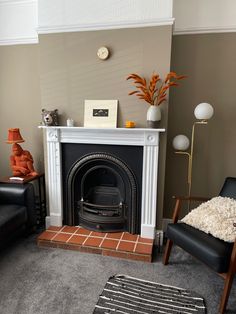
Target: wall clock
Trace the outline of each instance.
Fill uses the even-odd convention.
[[[104,60],[106,60],[109,56],[110,53],[108,48],[104,46],[102,47],[100,47],[97,52],[97,57],[98,55],[99,59]]]

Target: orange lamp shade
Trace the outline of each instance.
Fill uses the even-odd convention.
[[[8,130],[8,140],[5,142],[11,144],[15,143],[19,143],[24,142],[24,140],[21,135],[20,132],[19,128],[12,128]]]

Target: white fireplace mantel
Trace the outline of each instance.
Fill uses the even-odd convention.
[[[114,145],[142,146],[143,148],[142,190],[141,217],[141,236],[154,239],[155,235],[156,216],[157,208],[157,191],[158,169],[159,137],[160,133],[165,131],[165,129],[131,128],[102,128],[66,127],[60,126],[54,127],[39,126],[46,130],[47,154],[47,180],[49,203],[49,216],[46,217],[46,225],[62,226],[63,216],[63,203],[62,178],[61,143],[93,144]]]

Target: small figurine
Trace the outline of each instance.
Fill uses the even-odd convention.
[[[58,109],[52,110],[50,110],[42,109],[42,121],[43,125],[48,126],[57,126],[59,124],[58,121]]]
[[[12,170],[13,176],[34,176],[38,175],[33,166],[33,160],[32,156],[29,151],[25,150],[21,149],[23,148],[17,143],[25,142],[21,136],[20,132],[18,128],[9,129],[9,130],[7,143],[12,144],[12,154],[10,157],[10,165]]]

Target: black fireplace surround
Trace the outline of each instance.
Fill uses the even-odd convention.
[[[63,206],[64,210],[63,215],[63,223],[67,225],[80,225],[90,230],[105,232],[127,231],[133,234],[140,234],[141,195],[142,175],[142,160],[143,148],[138,146],[108,145],[76,144],[67,144],[62,144]]]

